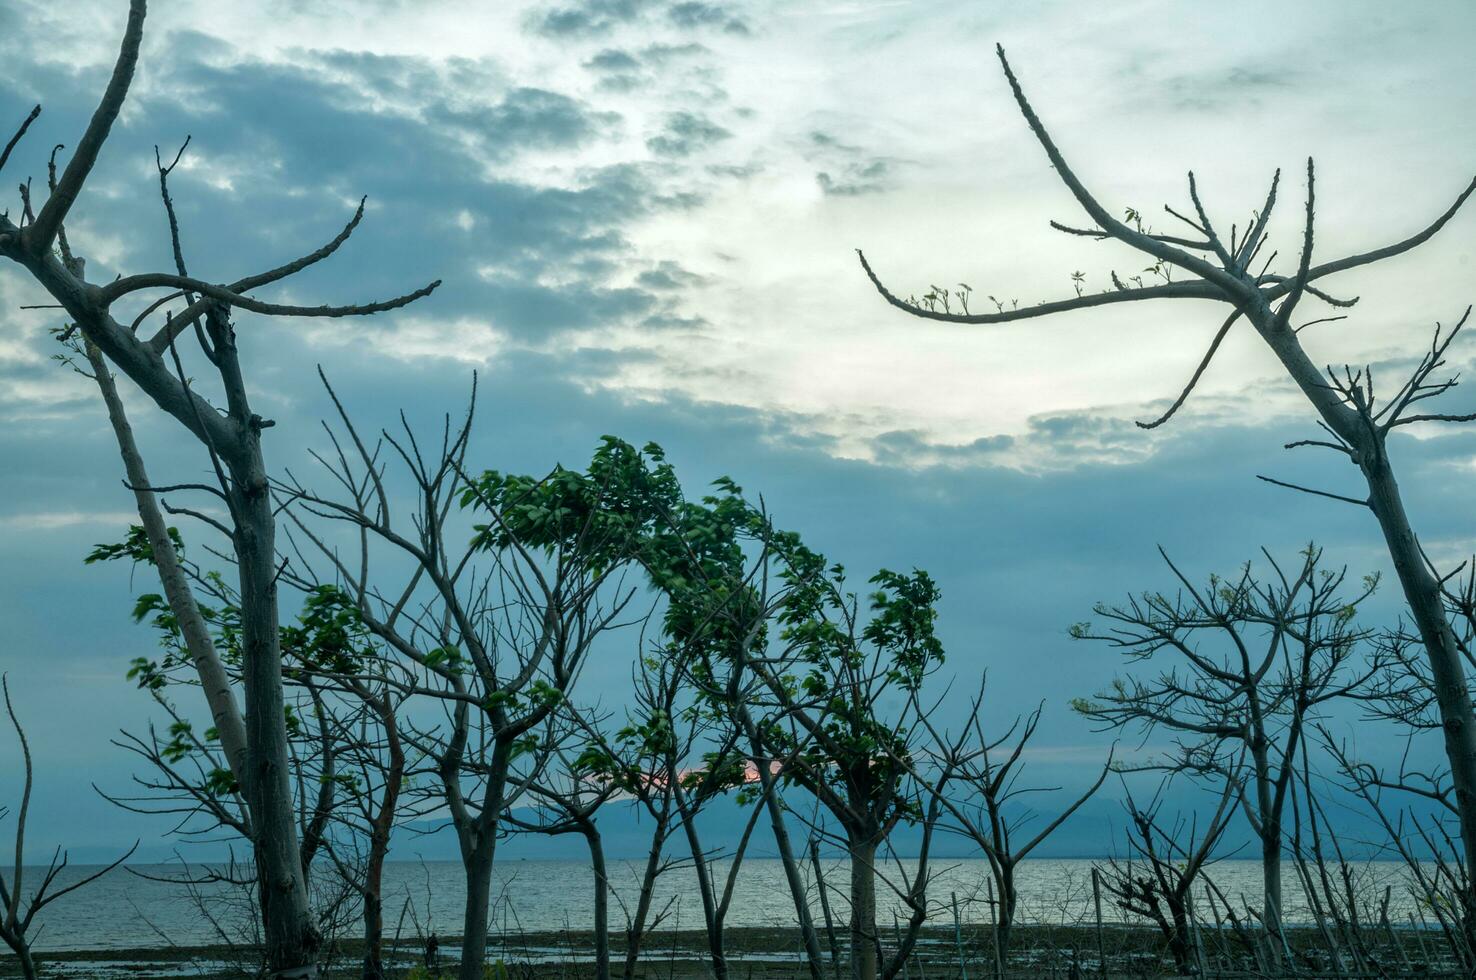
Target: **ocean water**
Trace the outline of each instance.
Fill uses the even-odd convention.
[[[171,945],[192,946],[251,938],[251,917],[240,887],[217,884],[189,888],[153,879],[181,874],[179,865],[137,865],[120,869],[48,907],[42,915],[37,950],[156,948]],[[494,891],[494,929],[513,937],[526,932],[588,929],[592,920],[593,880],[587,863],[559,860],[507,860],[498,863]],[[385,873],[386,928],[389,935],[460,934],[464,883],[459,862],[390,862]],[[1094,921],[1090,860],[1026,860],[1018,867],[1021,921],[1059,924]],[[795,909],[777,859],[748,859],[740,870],[728,922],[731,927],[790,927]],[[964,923],[988,922],[987,864],[981,859],[936,859],[929,897],[937,924],[952,924],[954,895]],[[690,864],[673,868],[659,879],[653,908],[665,911],[661,930],[702,928],[701,903]],[[1390,917],[1397,924],[1406,924],[1417,910],[1402,863],[1372,862],[1355,866],[1358,892],[1374,902],[1390,887]],[[1230,900],[1260,905],[1261,873],[1257,861],[1227,860],[1212,866],[1211,875]],[[644,862],[611,861],[611,930],[623,927],[625,906],[633,909]],[[843,919],[848,868],[845,860],[822,860],[833,910]],[[1296,872],[1287,867],[1282,888],[1288,921],[1312,921]],[[901,886],[897,867],[889,867],[878,882],[879,921],[884,925],[901,905],[888,882]],[[1103,921],[1120,924],[1127,918],[1103,892]],[[69,868],[59,881],[63,885],[88,873],[87,867]],[[814,908],[819,909],[812,873],[806,868]],[[728,866],[719,860],[713,868],[720,877]],[[357,935],[357,922],[350,918],[347,934]]]

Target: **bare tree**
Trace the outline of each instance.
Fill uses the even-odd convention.
[[[1472,944],[1471,909],[1463,901],[1472,888],[1470,868],[1465,862],[1459,838],[1450,831],[1457,814],[1448,781],[1439,774],[1408,770],[1402,765],[1397,775],[1353,757],[1344,742],[1336,738],[1326,727],[1318,726],[1319,735],[1347,789],[1360,797],[1385,833],[1387,845],[1407,869],[1407,888],[1423,914],[1426,909],[1434,919],[1452,962],[1467,973],[1476,970],[1476,945]],[[1420,801],[1437,804],[1432,811],[1422,812],[1410,803]]]
[[[1167,787],[1167,779],[1146,807],[1139,807],[1129,791],[1124,804],[1129,820],[1126,836],[1129,851],[1125,860],[1111,859],[1101,871],[1101,883],[1122,910],[1152,920],[1164,937],[1179,973],[1187,976],[1196,970],[1190,912],[1193,889],[1210,863],[1236,810],[1238,782],[1226,779],[1216,807],[1201,830],[1197,813],[1188,819],[1177,815],[1171,824],[1160,820],[1162,790]]]
[[[0,872],[0,937],[16,956],[22,975],[27,980],[37,980],[38,971],[31,945],[34,936],[31,931],[36,915],[58,899],[97,880],[126,861],[138,848],[137,842],[124,854],[100,870],[58,887],[58,877],[67,869],[67,854],[57,847],[37,886],[28,894],[25,890],[25,841],[34,774],[29,742],[12,705],[7,677],[0,677],[7,713],[18,740],[23,762],[23,779],[14,835],[14,861],[8,878]],[[0,819],[9,814],[8,810],[0,806]]]
[[[951,819],[950,829],[980,848],[987,860],[996,895],[994,914],[995,939],[1001,963],[1007,956],[1020,896],[1016,878],[1018,865],[1053,834],[1098,791],[1112,767],[1111,751],[1095,781],[1037,830],[1021,841],[1026,826],[1037,814],[1021,798],[1044,791],[1041,787],[1020,787],[1023,756],[1038,727],[1043,706],[1038,706],[1027,716],[1017,719],[996,739],[985,734],[983,704],[987,680],[983,677],[959,733],[951,736],[930,720],[930,712],[919,711],[918,719],[931,738],[934,775],[929,781],[929,792]]]
[[[242,786],[253,814],[254,845],[271,975],[283,978],[314,977],[317,938],[309,909],[296,830],[284,716],[277,611],[278,557],[275,546],[275,512],[261,446],[261,433],[273,423],[253,412],[239,357],[232,311],[241,310],[269,316],[357,316],[397,308],[430,293],[435,284],[394,299],[361,305],[306,307],[265,301],[249,295],[330,256],[350,235],[363,211],[330,243],[282,266],[221,285],[194,278],[186,272],[176,224],[172,220],[176,270],[123,276],[101,286],[85,280],[83,257],[74,253],[63,226],[93,169],[127,95],[137,63],[146,10],[145,0],[132,0],[120,52],[97,108],[40,211],[34,211],[24,186],[19,223],[0,215],[0,252],[49,293],[83,337],[208,450],[218,485],[200,487],[220,499],[229,513],[228,525],[205,517],[230,538],[235,555],[242,609],[244,700]],[[194,388],[182,366],[176,340],[189,330],[221,386],[226,408],[220,411]],[[151,292],[165,292],[132,317],[118,318],[118,309]],[[142,327],[175,299],[184,302],[180,313],[165,312],[163,325],[148,333]],[[40,111],[30,113],[0,155],[0,167]]]
[[[1248,562],[1234,578],[1211,577],[1207,586],[1196,586],[1164,555],[1181,589],[1174,596],[1153,592],[1130,597],[1124,605],[1099,604],[1095,610],[1103,625],[1077,624],[1072,636],[1105,642],[1133,662],[1172,660],[1154,676],[1117,678],[1108,690],[1074,704],[1080,713],[1109,727],[1165,731],[1175,737],[1175,752],[1157,765],[1210,780],[1235,784],[1240,806],[1261,844],[1267,955],[1278,958],[1283,952],[1281,874],[1285,837],[1284,812],[1296,779],[1301,743],[1323,704],[1358,693],[1369,674],[1357,660],[1370,633],[1353,622],[1358,607],[1376,587],[1377,576],[1365,578],[1361,591],[1348,598],[1341,593],[1347,571],[1320,569],[1321,551],[1309,545],[1296,572],[1289,575],[1267,554],[1271,573],[1266,583],[1256,578]]]
[[[968,291],[933,290],[920,299],[901,299],[886,288],[862,255],[862,266],[885,300],[913,316],[962,324],[1002,323],[1106,305],[1163,299],[1208,300],[1225,304],[1230,310],[1183,390],[1159,418],[1137,424],[1150,429],[1167,422],[1186,401],[1234,324],[1243,317],[1260,336],[1317,413],[1327,438],[1296,441],[1288,446],[1326,448],[1346,457],[1358,470],[1367,490],[1362,496],[1293,487],[1369,509],[1377,521],[1427,656],[1453,781],[1467,865],[1476,866],[1476,723],[1457,641],[1442,603],[1440,574],[1427,562],[1408,518],[1386,442],[1391,432],[1410,424],[1473,421],[1476,415],[1425,412],[1420,404],[1451,389],[1455,379],[1431,381],[1459,327],[1445,334],[1437,328],[1430,355],[1383,403],[1377,403],[1370,370],[1320,371],[1301,343],[1302,330],[1342,316],[1320,317],[1294,327],[1291,317],[1307,295],[1337,308],[1350,307],[1357,299],[1339,299],[1318,285],[1326,278],[1408,252],[1438,233],[1476,190],[1475,178],[1444,213],[1415,234],[1386,246],[1314,264],[1314,165],[1308,159],[1305,216],[1298,265],[1290,275],[1271,271],[1277,252],[1262,260],[1277,196],[1279,170],[1260,209],[1242,231],[1232,224],[1228,242],[1217,231],[1201,201],[1193,172],[1187,177],[1193,216],[1167,209],[1191,229],[1187,237],[1153,232],[1131,208],[1121,221],[1087,187],[1070,166],[1027,99],[1000,46],[998,56],[1021,113],[1062,182],[1094,224],[1084,229],[1051,222],[1061,233],[1121,243],[1150,260],[1160,283],[1111,275],[1113,288],[1095,293],[1082,291],[1062,300],[976,312],[968,310]],[[1172,279],[1177,270],[1188,278]]]

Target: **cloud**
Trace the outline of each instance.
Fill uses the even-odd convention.
[[[719,142],[731,138],[732,133],[703,116],[690,112],[682,111],[669,114],[666,118],[662,130],[646,140],[647,147],[658,156],[671,157],[685,157],[701,151]]]
[[[667,12],[668,19],[677,26],[690,29],[703,28],[716,28],[730,34],[739,35],[747,35],[751,33],[748,23],[741,17],[733,13],[728,7],[717,4],[704,2],[679,2],[670,7]]]
[[[46,532],[58,529],[82,526],[101,525],[123,528],[138,522],[137,511],[88,512],[84,511],[43,511],[12,514],[0,516],[0,527],[13,532]]]
[[[504,160],[530,149],[564,149],[582,146],[614,127],[621,120],[617,113],[592,111],[567,95],[536,88],[515,88],[496,104],[469,109],[439,106],[428,120],[431,124],[444,124],[455,129],[495,160]]]
[[[608,48],[602,50],[583,63],[585,67],[595,71],[608,72],[627,72],[635,70],[641,66],[641,61],[626,51],[618,49]]]
[[[619,26],[633,22],[647,9],[654,5],[650,0],[584,0],[580,4],[555,7],[532,17],[533,29],[539,33],[554,37],[589,37],[606,35]]]
[[[751,33],[747,21],[726,6],[704,2],[659,3],[655,0],[584,0],[576,4],[560,5],[531,15],[528,22],[535,33],[557,38],[602,38],[641,20],[649,13],[660,10],[665,21],[674,27],[685,30],[717,30],[730,35],[745,36]]]

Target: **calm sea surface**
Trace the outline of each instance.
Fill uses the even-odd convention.
[[[216,884],[192,890],[119,869],[86,888],[64,897],[45,911],[37,949],[115,949],[218,943],[224,933],[235,941],[248,938],[249,920],[238,889]],[[588,866],[574,861],[510,860],[497,864],[494,926],[507,933],[590,928],[594,890]],[[443,935],[460,934],[464,885],[458,862],[404,863],[387,865],[385,895],[387,931],[409,936],[434,930]],[[1092,921],[1091,860],[1025,860],[1018,870],[1022,920],[1054,923]],[[790,927],[795,911],[777,859],[750,859],[742,866],[728,922],[733,927]],[[964,922],[987,920],[986,865],[982,860],[937,860],[929,900],[938,904],[935,922],[952,923],[951,896],[956,893]],[[659,880],[655,908],[667,910],[662,929],[701,929],[701,907],[691,867],[676,867]],[[1359,891],[1372,899],[1392,885],[1390,913],[1396,924],[1407,924],[1416,907],[1407,889],[1404,866],[1390,861],[1358,864]],[[1261,890],[1259,864],[1235,859],[1212,866],[1212,877],[1228,896],[1258,905]],[[633,907],[642,865],[634,861],[611,862],[611,928],[624,924],[623,904]],[[1290,867],[1283,886],[1288,920],[1309,921],[1306,900]],[[833,906],[844,916],[844,896],[833,889],[848,880],[845,861],[823,861]],[[886,883],[878,882],[878,902],[884,924],[899,904]],[[134,871],[153,876],[179,875],[179,866],[136,866]],[[1121,923],[1125,918],[1103,894],[1104,920]],[[85,868],[68,869],[62,883],[87,873]],[[357,934],[357,925],[351,921],[347,934]]]

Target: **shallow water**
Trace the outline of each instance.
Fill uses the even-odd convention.
[[[250,917],[239,889],[217,884],[190,890],[121,870],[59,900],[43,913],[37,949],[127,949],[173,945],[195,946],[251,939]],[[498,864],[494,889],[494,927],[508,934],[590,929],[594,890],[588,865],[576,861],[510,860]],[[411,936],[433,930],[444,936],[460,934],[464,886],[459,863],[392,862],[385,867],[386,931]],[[1059,924],[1090,922],[1094,918],[1090,860],[1025,860],[1018,869],[1020,921]],[[742,866],[727,923],[733,927],[788,927],[794,922],[794,908],[778,860],[753,858]],[[934,861],[930,901],[938,907],[930,922],[952,924],[952,898],[956,895],[961,921],[974,924],[989,919],[986,863],[976,858]],[[701,929],[703,913],[690,866],[672,869],[659,880],[653,908],[666,912],[660,929]],[[1418,909],[1407,888],[1404,866],[1393,861],[1358,864],[1359,891],[1373,901],[1391,886],[1390,917],[1398,926]],[[1261,888],[1259,863],[1237,860],[1214,864],[1210,874],[1229,898],[1259,905]],[[612,930],[623,926],[625,904],[633,908],[643,862],[613,861],[610,865]],[[1283,888],[1288,923],[1310,922],[1310,912],[1293,870],[1287,868]],[[833,910],[844,919],[845,860],[823,861]],[[886,881],[878,881],[878,907],[883,925],[902,906]],[[178,875],[179,866],[137,865],[133,871],[153,876]],[[1103,892],[1104,922],[1128,921]],[[60,884],[87,874],[87,868],[68,868]],[[895,866],[882,871],[883,877],[902,887]],[[811,898],[818,915],[818,896],[811,881]],[[717,861],[713,870],[721,877],[727,864]]]

